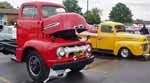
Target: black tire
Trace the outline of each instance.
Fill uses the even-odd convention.
[[[5,56],[6,55],[10,54],[7,50],[3,49],[2,52]]]
[[[131,52],[128,48],[121,48],[119,51],[119,55],[120,57],[125,59],[130,58],[133,56]]]
[[[33,51],[28,51],[27,55],[26,64],[28,72],[30,76],[34,81],[38,82],[42,82],[47,79],[49,74],[49,70],[47,66],[44,62],[40,55],[37,51],[31,50]]]
[[[84,69],[85,66],[81,66],[77,67],[71,68],[71,72],[80,72],[80,70]]]

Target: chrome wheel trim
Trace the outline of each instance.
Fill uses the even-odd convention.
[[[129,50],[127,49],[122,49],[121,51],[121,55],[124,59],[125,58],[129,57]]]
[[[28,62],[29,68],[29,70],[33,76],[39,76],[39,75],[41,72],[41,65],[40,61],[37,56],[31,56],[29,59],[29,64]],[[37,68],[38,66],[38,70]]]

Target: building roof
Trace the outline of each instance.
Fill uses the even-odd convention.
[[[150,21],[144,21],[144,24],[150,24]]]
[[[0,8],[0,14],[13,14],[17,15],[18,14],[18,10],[16,9],[4,9]]]

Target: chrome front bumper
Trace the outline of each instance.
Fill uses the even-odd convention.
[[[150,60],[150,54],[144,54],[146,55],[142,55],[144,56],[146,60]]]

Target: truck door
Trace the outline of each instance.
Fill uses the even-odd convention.
[[[113,50],[114,46],[114,35],[112,26],[105,25],[101,25],[100,29],[98,30],[100,30],[98,34],[97,45],[99,46],[96,46],[100,49],[105,50]]]
[[[27,40],[38,38],[38,37],[40,34],[40,29],[41,31],[40,27],[41,29],[40,23],[40,19],[38,9],[36,6],[27,6],[29,5],[23,7],[18,20],[17,21],[17,38],[18,46],[23,45],[25,41],[29,41]]]

